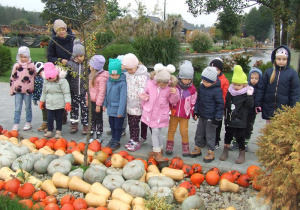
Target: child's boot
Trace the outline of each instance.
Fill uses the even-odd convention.
[[[57,130],[55,136],[56,140],[57,139],[61,138],[61,131]]]
[[[174,141],[173,139],[173,141],[169,140],[168,139],[166,146],[166,153],[167,155],[171,155],[173,153]]]
[[[237,164],[241,164],[245,162],[245,150],[241,150],[240,148],[239,152],[239,155],[235,162]]]
[[[249,139],[245,139],[245,152],[248,152],[249,151],[248,142],[249,144]]]
[[[152,151],[148,153],[148,157],[154,156],[154,153],[156,152]],[[161,153],[163,156],[163,149],[161,149]]]
[[[88,131],[88,126],[83,126],[83,129],[81,133],[83,135],[87,135]]]
[[[71,122],[70,128],[70,132],[71,134],[75,134],[78,130],[78,123],[72,124]]]
[[[38,129],[38,131],[42,132],[43,131],[46,129],[47,129],[47,124],[48,123],[44,122],[42,124]]]
[[[201,156],[202,155],[201,151],[201,147],[195,146],[192,152],[190,152],[190,157],[195,158],[198,156]]]
[[[44,137],[48,138],[52,138],[53,135],[51,131],[47,131],[44,135]]]
[[[161,162],[165,160],[162,154],[162,152],[154,152],[154,155],[153,156],[156,161]]]
[[[208,152],[204,159],[202,160],[206,163],[210,163],[215,159],[214,156],[214,152],[210,150],[208,150]]]
[[[185,158],[186,157],[190,155],[189,148],[189,143],[182,143],[182,154]]]
[[[222,155],[219,157],[219,160],[224,161],[228,159],[228,156],[230,148],[230,144],[224,144],[224,147]]]

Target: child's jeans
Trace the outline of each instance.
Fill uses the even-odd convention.
[[[153,151],[156,152],[161,152],[162,148],[163,150],[164,140],[163,142],[162,128],[152,128],[152,141]]]
[[[26,118],[26,122],[31,122],[32,120],[32,109],[31,105],[32,101],[32,94],[25,95],[27,94],[24,93],[16,93],[15,96],[15,109],[14,120],[14,124],[18,124],[20,123],[20,119],[22,110],[23,101],[24,99],[25,104]]]
[[[187,143],[189,142],[188,131],[188,125],[189,119],[181,117],[171,116],[170,117],[169,126],[168,135],[168,139],[166,140],[170,140],[172,141],[174,140],[174,136],[176,132],[178,124],[179,124],[180,133],[182,138],[182,143]]]
[[[47,110],[47,123],[48,131],[51,131],[51,133],[54,129],[54,119],[56,122],[56,130],[61,131],[62,129],[62,121],[63,117],[64,109],[58,109],[56,110]]]
[[[216,133],[216,127],[213,125],[211,120],[205,119],[199,116],[198,119],[199,120],[198,123],[196,132],[195,137],[195,145],[202,148],[203,147],[205,146],[205,141],[204,137],[206,137],[206,142],[208,150],[214,151],[215,147]]]
[[[135,140],[133,141],[138,142],[139,140],[139,136],[140,128],[141,126],[141,137],[146,140],[147,138],[147,130],[148,126],[139,119],[141,119],[141,115],[132,115],[128,114],[128,120],[130,135],[130,139]],[[142,123],[141,124],[141,125],[138,124]]]
[[[244,150],[245,150],[245,128],[235,128],[227,126],[225,126],[225,132],[226,130],[225,136],[225,140],[224,138],[225,144],[231,144],[231,142],[234,136],[235,136],[237,142],[239,146],[239,149]]]
[[[122,132],[122,128],[124,120],[125,117],[119,117],[121,118],[110,116],[109,117],[109,122],[111,129],[112,141],[116,142],[120,142]]]
[[[72,93],[71,97],[72,101],[71,100],[71,105],[70,120],[71,124],[75,124],[78,123],[79,113],[79,107],[81,110],[81,123],[83,126],[87,126],[88,124],[88,109],[86,105],[86,96],[84,95],[73,95]]]

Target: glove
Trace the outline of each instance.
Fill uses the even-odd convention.
[[[35,105],[39,105],[37,103],[37,100],[33,100],[33,104]]]
[[[250,86],[247,91],[247,95],[253,95],[254,89],[254,88]]]
[[[40,101],[39,106],[39,107],[42,111],[44,108],[44,102]]]
[[[71,111],[71,104],[70,103],[66,103],[65,105],[65,109],[67,112]]]
[[[257,114],[262,111],[261,107],[255,107],[256,114]]]
[[[212,121],[212,125],[216,127],[220,126],[219,125],[219,121],[220,123],[221,119],[215,119]]]

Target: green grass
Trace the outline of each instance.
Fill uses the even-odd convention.
[[[45,62],[47,61],[46,54],[46,49],[44,48],[30,48],[31,57],[32,61],[36,62],[37,61]],[[9,82],[9,80],[11,73],[11,68],[10,70],[6,72],[2,75],[0,77],[0,82]],[[13,65],[16,61],[16,56],[18,51],[18,47],[11,47],[10,50],[11,50],[11,54],[13,62]]]
[[[18,203],[18,199],[11,199],[7,196],[2,196],[1,194],[0,199],[0,209],[3,210],[25,210],[30,209],[26,207],[21,205],[22,204]]]

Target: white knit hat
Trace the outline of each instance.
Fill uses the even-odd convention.
[[[18,50],[17,57],[16,55],[16,59],[19,63],[20,60],[20,56],[21,54],[29,58],[29,61],[31,61],[30,53],[30,49],[29,48],[25,46],[21,46]]]
[[[284,48],[283,47],[279,48],[276,52],[276,56],[275,54],[276,57],[280,55],[286,56],[288,59],[288,51]]]
[[[192,65],[192,62],[188,60],[185,60],[180,66],[178,76],[181,79],[193,79],[194,75],[194,69]]]
[[[66,24],[63,20],[59,19],[58,19],[54,21],[53,28],[56,33],[59,28],[63,28],[67,29],[67,25]]]
[[[176,70],[174,65],[170,64],[167,66],[163,66],[163,64],[159,63],[154,66],[154,71],[155,69],[156,74],[155,78],[156,82],[169,82],[171,78],[171,73],[174,73],[175,71]]]

